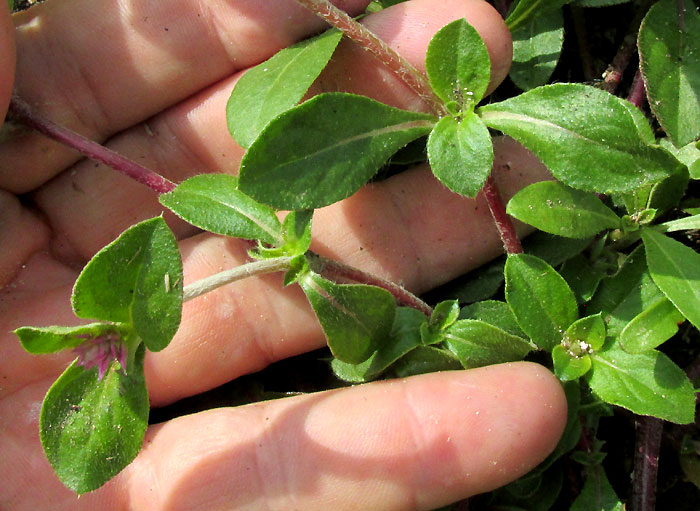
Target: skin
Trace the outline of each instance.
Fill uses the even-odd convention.
[[[35,134],[28,132],[0,145],[0,286],[0,481],[0,509],[108,510],[341,509],[405,510],[430,509],[506,484],[535,466],[554,448],[566,421],[566,403],[559,383],[545,368],[525,362],[464,371],[433,374],[200,413],[150,427],[141,453],[129,467],[98,491],[77,498],[56,479],[38,443],[38,411],[47,388],[73,357],[68,353],[37,357],[25,353],[11,331],[22,325],[76,324],[68,303],[72,284],[87,259],[131,224],[162,212],[153,192]],[[224,105],[239,74],[281,48],[320,29],[324,24],[289,0],[270,2],[235,0],[202,3],[186,1],[117,3],[101,0],[44,3],[13,17],[14,35],[4,1],[0,3],[0,112],[12,88],[42,113],[178,181],[202,171],[235,172],[243,151],[227,136]],[[498,255],[501,245],[482,199],[466,200],[446,191],[423,166],[368,187],[349,199],[319,211],[314,220],[314,250],[404,284],[413,292],[423,292]],[[166,350],[147,356],[146,375],[152,406],[161,406],[214,387],[280,359],[321,347],[325,342],[304,298],[296,287],[282,288],[280,275],[245,280],[185,304],[182,328]],[[501,18],[482,0],[414,0],[365,19],[373,30],[419,67],[431,34],[451,20],[465,16],[485,38],[493,60],[493,86],[505,77],[510,61],[510,39]],[[345,43],[313,90],[359,91],[398,106],[422,108],[413,95],[350,43]],[[181,243],[186,283],[245,262],[245,246],[237,241],[201,233],[165,214]],[[505,196],[547,175],[540,163],[511,140],[497,140],[495,173]],[[337,4],[355,16],[365,8],[363,0],[345,0]],[[13,81],[13,35],[19,57]]]

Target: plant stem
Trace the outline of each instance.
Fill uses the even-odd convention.
[[[29,104],[17,96],[13,94],[8,110],[13,119],[37,131],[50,138],[78,151],[89,158],[105,164],[135,180],[147,186],[159,194],[172,191],[176,185],[153,171],[111,150],[106,147],[53,122],[34,111]]]
[[[644,416],[636,419],[637,430],[633,472],[634,476],[632,494],[631,511],[651,511],[655,510],[656,492],[656,484],[660,446],[663,428],[663,420],[654,417]]]
[[[400,303],[404,305],[418,310],[429,317],[432,313],[432,309],[429,305],[413,294],[401,286],[389,281],[342,263],[321,256],[312,252],[307,252],[307,258],[312,269],[323,276],[333,279],[345,279],[382,288],[390,292],[396,299]]]
[[[336,7],[327,0],[295,0],[300,4],[313,12],[331,25],[341,30],[344,34],[367,50],[412,89],[430,108],[437,115],[446,114],[446,109],[443,103],[434,93],[426,77],[395,51],[364,26]]]
[[[634,78],[630,93],[629,92],[628,100],[634,105],[640,109],[644,103],[646,90],[644,81],[640,71],[638,70]]]
[[[487,179],[482,189],[483,194],[486,199],[488,206],[497,228],[506,252],[510,255],[522,253],[523,251],[522,245],[518,236],[511,218],[507,215],[506,210],[496,183],[491,174]]]
[[[183,301],[188,301],[227,284],[250,277],[285,270],[289,268],[291,258],[286,256],[277,258],[260,260],[244,264],[228,270],[210,276],[195,282],[185,287],[183,294]]]

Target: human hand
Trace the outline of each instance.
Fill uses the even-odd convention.
[[[0,240],[2,351],[0,358],[0,472],[3,482],[0,509],[187,509],[430,509],[504,484],[532,468],[554,447],[565,422],[565,402],[558,383],[544,368],[526,363],[423,376],[197,414],[149,427],[143,451],[128,468],[98,491],[77,498],[56,480],[38,441],[38,412],[49,385],[69,362],[70,353],[36,357],[25,353],[11,331],[21,325],[75,324],[68,297],[80,268],[93,254],[135,221],[161,214],[162,209],[151,191],[34,134],[28,134],[0,144]],[[129,8],[101,0],[43,3],[15,17],[18,56],[15,92],[45,115],[127,155],[177,182],[199,172],[235,172],[242,153],[225,130],[224,105],[240,71],[272,55],[275,51],[323,27],[322,23],[289,0],[273,2],[134,2]],[[318,211],[314,220],[315,251],[402,283],[420,293],[490,259],[501,249],[484,202],[463,199],[443,189],[423,166],[368,187],[346,201]],[[299,289],[282,287],[280,277],[268,276],[239,282],[185,304],[180,331],[167,349],[146,358],[146,375],[152,406],[160,406],[214,387],[280,359],[320,347],[325,341]],[[481,0],[412,1],[365,19],[372,29],[420,68],[429,36],[450,20],[466,16],[485,38],[494,61],[494,84],[506,76],[510,55],[509,38],[495,12]],[[341,49],[315,89],[359,91],[394,105],[420,108],[417,98],[349,42]],[[181,242],[186,283],[246,261],[246,244],[201,233],[165,214]],[[497,142],[498,181],[506,195],[546,174],[533,157],[508,140]],[[355,16],[366,6],[363,0],[345,0],[341,5]],[[9,89],[0,83],[0,107]],[[0,81],[11,75],[0,69]]]

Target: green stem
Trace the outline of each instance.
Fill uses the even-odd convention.
[[[443,103],[434,93],[426,77],[394,50],[364,26],[336,7],[327,0],[295,0],[300,4],[313,12],[331,25],[341,30],[347,36],[369,52],[405,83],[425,102],[436,115],[445,115],[447,111]]]
[[[195,282],[185,287],[183,301],[188,301],[227,284],[250,277],[274,272],[287,270],[290,265],[291,257],[286,256],[277,258],[260,260],[238,266],[229,270],[218,273]]]

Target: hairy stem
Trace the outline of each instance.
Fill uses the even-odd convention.
[[[313,12],[331,25],[339,29],[352,40],[359,44],[381,62],[404,82],[430,107],[431,111],[438,115],[445,114],[446,110],[443,103],[434,93],[426,77],[395,51],[364,26],[336,7],[327,0],[295,0],[300,4]]]
[[[631,511],[651,511],[655,510],[656,492],[656,484],[660,446],[663,428],[663,420],[654,417],[644,416],[636,420],[637,431],[633,472],[634,476],[632,494]]]
[[[492,176],[489,176],[482,190],[502,241],[504,247],[508,255],[523,253],[522,245],[518,236],[511,218],[507,215],[504,204],[496,183]]]
[[[429,317],[432,313],[432,309],[429,305],[413,294],[401,286],[389,281],[355,268],[333,260],[328,259],[315,253],[309,252],[307,255],[311,268],[318,273],[331,279],[343,279],[374,286],[382,288],[390,292],[396,299],[400,303],[404,305],[418,310]]]
[[[221,272],[192,283],[184,288],[183,297],[183,301],[188,301],[230,283],[250,277],[289,269],[291,257],[278,257],[280,258],[266,259],[252,262],[241,265],[226,271]]]
[[[105,164],[152,189],[158,194],[170,192],[175,188],[175,184],[151,170],[111,150],[106,147],[53,122],[37,113],[27,103],[17,96],[13,94],[8,110],[13,120],[21,123],[37,131],[50,138],[78,151],[89,158]]]

